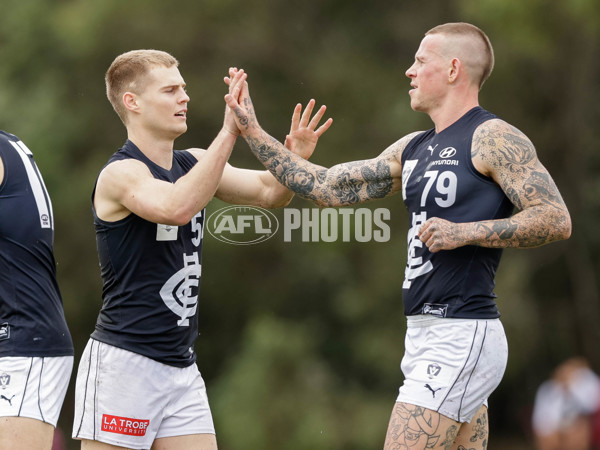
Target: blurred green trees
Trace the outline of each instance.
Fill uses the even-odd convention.
[[[117,54],[135,48],[161,48],[178,57],[191,99],[187,134],[178,140],[178,147],[207,147],[222,123],[225,87],[222,81],[229,66],[245,67],[261,124],[281,141],[285,137],[294,104],[316,98],[335,120],[311,159],[322,165],[372,157],[408,132],[432,127],[427,117],[410,111],[405,74],[425,30],[447,21],[471,21],[486,30],[496,50],[496,69],[482,90],[482,105],[524,131],[536,145],[541,161],[550,169],[573,215],[574,231],[571,240],[534,250],[506,250],[498,275],[498,296],[511,354],[505,380],[491,399],[491,427],[498,440],[512,438],[527,444],[528,412],[536,387],[559,361],[574,354],[584,355],[600,370],[599,235],[596,231],[600,217],[599,86],[600,5],[597,1],[435,0],[427,2],[339,1],[184,0],[176,3],[156,1],[4,0],[0,23],[0,127],[20,136],[34,152],[53,200],[56,218],[56,256],[67,316],[79,356],[93,326],[102,301],[89,197],[98,171],[127,135],[104,95],[103,73]],[[381,449],[388,418],[400,384],[404,326],[401,291],[405,260],[406,219],[400,195],[366,205],[391,209],[392,236],[389,243],[285,243],[280,235],[258,246],[238,247],[218,242],[206,233],[197,362],[207,382],[221,449]],[[240,139],[229,162],[237,166],[260,168]],[[73,393],[70,389],[59,425],[68,436],[71,430]],[[289,207],[312,208],[311,204],[295,198]],[[224,205],[216,200],[209,205],[208,214]]]

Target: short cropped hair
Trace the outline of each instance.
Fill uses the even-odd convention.
[[[144,49],[140,50],[133,50],[122,54],[117,57],[110,66],[106,73],[105,78],[106,90],[107,96],[114,109],[126,126],[126,109],[122,101],[122,97],[124,93],[129,91],[138,94],[142,92],[145,87],[145,77],[152,68],[159,67],[164,67],[169,68],[173,66],[178,66],[179,62],[170,54],[163,51],[150,49]]]
[[[469,39],[469,49],[461,48],[464,52],[461,58],[466,65],[473,82],[481,88],[492,72],[494,65],[494,53],[492,45],[487,35],[481,29],[474,25],[462,22],[441,24],[428,31],[425,35],[442,34],[446,36]]]

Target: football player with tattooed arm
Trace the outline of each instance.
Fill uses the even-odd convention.
[[[93,215],[103,287],[102,294],[103,304],[94,330],[81,357],[76,382],[73,438],[81,440],[81,449],[213,450],[217,448],[216,436],[204,382],[197,366],[194,344],[198,335],[199,293],[202,274],[202,248],[206,204],[215,196],[227,202],[273,208],[287,205],[294,195],[265,170],[250,170],[233,167],[227,162],[239,132],[232,114],[226,106],[222,128],[207,149],[174,150],[174,140],[186,132],[189,97],[176,59],[166,52],[155,50],[134,50],[117,56],[106,73],[107,96],[127,129],[127,140],[100,171],[92,193]],[[320,136],[331,122],[315,129],[324,112],[323,106],[312,116],[313,102],[302,112],[301,104],[295,107],[287,145],[302,157],[310,156]],[[225,80],[233,97],[238,98],[246,76],[244,72],[231,67]]]
[[[260,128],[245,84],[240,103],[234,96],[226,95],[226,102],[235,113],[239,129],[255,155],[283,184],[301,196],[321,206],[345,206],[385,197],[401,191],[409,215],[408,252],[402,295],[407,322],[405,349],[401,367],[405,377],[391,415],[385,442],[385,449],[486,449],[489,438],[487,399],[501,381],[507,362],[507,344],[494,294],[494,277],[504,247],[529,248],[568,238],[571,232],[570,216],[555,183],[536,155],[535,147],[522,132],[479,106],[479,90],[492,71],[494,62],[493,49],[485,33],[469,23],[449,23],[435,27],[426,33],[416,53],[414,63],[406,72],[411,88],[409,92],[412,109],[429,115],[435,127],[430,130],[406,135],[373,159],[341,164],[326,169],[299,158]]]

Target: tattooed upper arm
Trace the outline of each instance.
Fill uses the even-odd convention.
[[[491,177],[502,189],[517,209],[522,210],[530,206],[546,201],[557,201],[558,192],[548,172],[538,159],[535,148],[526,135],[516,128],[501,120],[495,119],[483,123],[476,131],[473,137],[472,154],[474,164],[483,174]]]
[[[473,136],[472,149],[472,158],[476,169],[496,182],[519,211],[510,218],[475,223],[479,236],[472,244],[496,247],[529,247],[541,245],[560,239],[567,239],[571,232],[571,220],[565,204],[550,174],[538,159],[534,146],[528,138],[519,130],[499,119],[495,119],[486,122],[479,126]]]

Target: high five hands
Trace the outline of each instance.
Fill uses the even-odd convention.
[[[327,131],[333,122],[332,118],[327,119],[322,125],[318,127],[327,109],[323,104],[311,118],[316,102],[312,98],[302,112],[302,104],[298,103],[295,107],[293,112],[290,131],[285,140],[285,147],[305,159],[309,158],[312,154],[320,137]],[[228,131],[232,132],[232,119],[235,123],[236,131],[243,136],[260,129],[251,100],[247,80],[247,74],[241,69],[229,68],[229,77],[224,78],[225,83],[229,86],[229,92],[225,96],[225,101],[228,107],[226,113],[226,126]]]

